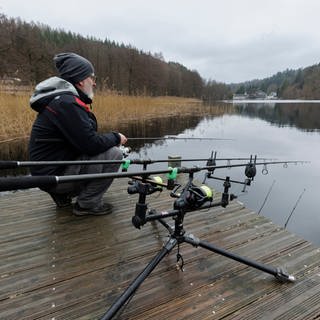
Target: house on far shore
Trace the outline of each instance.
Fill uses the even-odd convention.
[[[263,91],[262,90],[258,90],[250,94],[249,95],[249,99],[265,99],[267,98],[267,94]]]
[[[260,90],[258,90],[253,92],[248,94],[248,93],[234,94],[233,96],[233,100],[256,100],[254,99],[261,100],[273,100],[278,99],[277,94],[276,92],[270,92],[268,96],[264,91]]]
[[[234,94],[233,96],[233,100],[244,100],[249,99],[249,96],[245,93],[243,94]]]
[[[276,92],[270,92],[268,96],[267,97],[268,100],[271,100],[278,99],[277,94]]]

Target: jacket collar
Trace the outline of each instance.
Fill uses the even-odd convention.
[[[82,91],[75,86],[76,89],[78,93],[79,97],[85,104],[90,104],[91,106],[92,102],[92,99],[91,99]]]

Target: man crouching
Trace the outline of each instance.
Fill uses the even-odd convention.
[[[122,160],[122,151],[117,147],[126,143],[127,139],[123,134],[116,132],[101,134],[97,133],[97,121],[91,109],[91,105],[96,84],[93,65],[87,59],[74,53],[60,53],[53,58],[60,77],[52,77],[38,84],[30,100],[30,106],[39,113],[33,125],[29,145],[29,157],[31,161],[57,161],[80,160]],[[41,190],[48,192],[59,208],[71,205],[73,196],[77,198],[73,208],[73,213],[78,216],[87,215],[104,215],[112,212],[112,205],[103,202],[103,196],[112,183],[112,179],[105,178],[84,182],[67,183]],[[31,175],[70,175],[117,172],[120,164],[97,164],[93,165],[83,164],[83,165],[31,167]]]

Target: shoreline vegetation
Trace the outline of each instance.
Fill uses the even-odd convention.
[[[223,111],[219,105],[213,106],[204,106],[201,100],[197,99],[167,96],[156,97],[144,96],[136,96],[120,95],[110,91],[99,92],[95,93],[94,102],[92,105],[93,111],[98,120],[100,131],[105,129],[112,130],[117,130],[117,126],[121,124],[133,121],[138,121],[164,117],[173,117],[181,114],[188,115],[222,115]],[[10,93],[0,90],[0,111],[2,116],[0,122],[0,143],[29,138],[32,125],[37,114],[29,105],[29,101],[32,91],[27,91]]]

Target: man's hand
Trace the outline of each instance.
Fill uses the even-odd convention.
[[[120,145],[124,145],[127,141],[127,140],[126,136],[120,133],[119,133],[121,141],[120,139]]]

